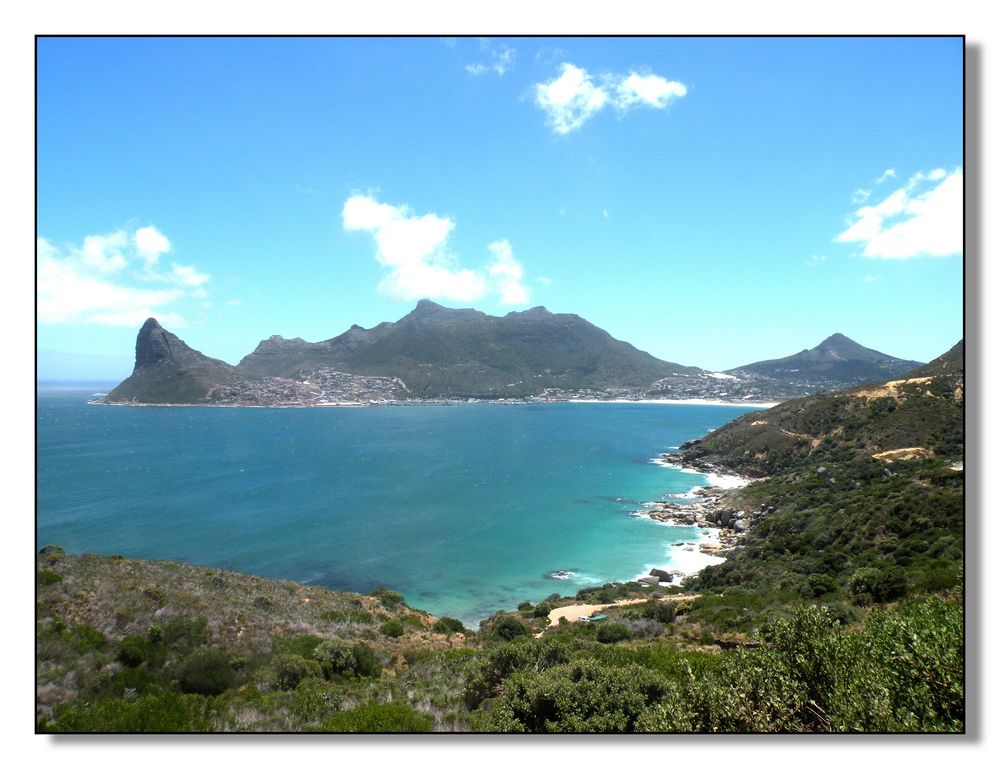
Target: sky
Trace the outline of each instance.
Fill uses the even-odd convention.
[[[315,341],[404,316],[420,298],[500,315],[541,305],[553,312],[575,313],[663,360],[717,370],[795,353],[838,331],[889,355],[924,361],[943,353],[963,335],[963,42],[961,38],[471,38],[42,38],[37,41],[37,342],[39,379],[120,380],[131,372],[136,331],[150,315],[204,354],[235,363],[273,333]]]

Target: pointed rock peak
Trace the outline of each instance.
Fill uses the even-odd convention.
[[[173,356],[187,347],[179,338],[162,328],[155,318],[149,318],[142,326],[137,336],[135,368],[138,369],[154,365]]]
[[[412,317],[417,317],[440,313],[448,309],[433,301],[425,298],[418,301],[415,307],[408,315]]]
[[[355,331],[364,330],[363,327],[358,324],[352,324],[350,327],[349,331]]]

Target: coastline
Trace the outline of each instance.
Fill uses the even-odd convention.
[[[360,408],[445,405],[497,405],[504,406],[557,404],[568,403],[599,404],[678,405],[706,405],[766,409],[778,405],[780,401],[768,402],[730,401],[692,398],[682,399],[572,399],[561,399],[422,399],[366,402],[360,401],[337,401],[314,403],[286,403],[264,404],[240,403],[154,403],[111,401],[99,399],[88,400],[88,405],[137,407],[180,408],[264,408],[287,409],[327,408]]]
[[[745,513],[730,506],[726,502],[729,492],[744,487],[757,480],[726,471],[722,468],[698,468],[678,463],[672,454],[663,454],[650,461],[654,464],[686,473],[702,475],[708,482],[661,500],[643,503],[639,509],[631,513],[632,517],[643,518],[668,526],[696,526],[699,530],[696,540],[675,543],[671,546],[668,563],[654,567],[636,576],[637,581],[652,583],[658,573],[671,575],[672,580],[662,584],[675,585],[709,566],[724,563],[727,554],[739,546],[746,530]],[[675,499],[695,500],[685,503],[671,501]]]

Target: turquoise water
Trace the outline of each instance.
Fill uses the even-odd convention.
[[[686,491],[704,478],[651,464],[650,459],[743,413],[745,408],[691,405],[595,404],[414,406],[353,409],[130,408],[89,405],[90,390],[38,390],[37,544],[58,543],[71,552],[119,553],[131,557],[175,560],[363,592],[383,584],[404,594],[412,606],[472,622],[525,600],[537,601],[552,593],[572,594],[585,585],[632,578],[652,565],[669,565],[670,544],[697,538],[692,527],[670,527],[628,515],[640,502]],[[546,574],[564,569],[576,575],[559,581]]]

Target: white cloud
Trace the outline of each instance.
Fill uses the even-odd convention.
[[[534,88],[534,103],[547,114],[550,127],[558,134],[565,135],[579,128],[609,104],[624,113],[636,106],[644,106],[663,110],[671,101],[687,95],[687,86],[679,81],[672,81],[652,73],[643,75],[633,71],[627,75],[607,74],[601,76],[599,85],[586,70],[569,63],[562,63],[558,77],[550,81],[536,84]]]
[[[502,44],[496,47],[492,46],[489,41],[484,39],[480,45],[481,51],[487,54],[489,59],[488,63],[477,62],[466,65],[465,69],[470,75],[478,77],[491,71],[501,77],[513,68],[516,58],[516,50],[506,45]]]
[[[895,168],[887,168],[875,181],[875,185],[881,184],[890,179],[896,179],[897,173]]]
[[[871,274],[867,274],[863,276],[862,281],[866,283],[871,283],[875,282],[879,279]]]
[[[604,89],[595,85],[587,71],[565,62],[561,67],[560,75],[547,83],[540,83],[535,85],[535,103],[547,113],[551,127],[556,133],[565,135],[579,128],[605,106],[608,100],[608,94]]]
[[[172,247],[168,238],[151,225],[139,229],[134,233],[133,240],[137,255],[143,262],[148,269],[154,268],[157,264],[161,255],[172,251]]]
[[[127,261],[124,252],[128,243],[127,234],[123,229],[112,233],[104,235],[89,235],[85,237],[81,248],[75,250],[81,262],[89,268],[101,274],[109,274],[118,272],[126,267]]]
[[[608,219],[609,219],[609,213],[606,207],[602,209],[602,214],[603,218]]]
[[[478,300],[490,293],[497,294],[501,304],[520,304],[526,302],[528,293],[521,283],[523,269],[514,257],[506,240],[493,242],[489,247],[493,260],[485,270],[471,270],[458,265],[456,257],[448,250],[448,239],[455,226],[451,219],[433,214],[415,215],[406,207],[380,203],[370,195],[355,193],[345,203],[342,212],[343,228],[348,231],[363,231],[372,234],[376,246],[375,259],[390,270],[377,287],[381,293],[400,299],[436,298],[467,302]]]
[[[535,278],[538,283],[546,287],[551,286],[552,282],[552,278],[545,276],[539,276]]]
[[[170,281],[178,285],[188,287],[201,287],[210,280],[210,275],[201,272],[192,266],[186,266],[172,263],[169,277]]]
[[[210,276],[191,266],[172,264],[170,272],[158,272],[154,269],[160,255],[171,250],[169,240],[153,227],[144,227],[131,234],[123,229],[104,235],[87,235],[80,246],[70,244],[61,249],[43,237],[37,238],[37,286],[38,320],[42,323],[71,323],[136,326],[154,314],[163,323],[178,327],[187,325],[184,319],[173,307],[187,298],[203,296]],[[149,281],[173,284],[167,288],[148,288]]]
[[[880,259],[904,259],[922,256],[947,256],[961,253],[963,246],[963,170],[957,169],[948,174],[939,168],[925,174],[920,172],[911,176],[906,185],[897,189],[877,204],[860,208],[849,217],[847,229],[835,238],[835,242],[864,243],[861,253],[864,257]]]
[[[871,189],[858,188],[852,195],[851,203],[856,204],[860,204],[866,202],[871,196],[873,192]]]
[[[488,268],[490,280],[503,305],[519,305],[528,303],[530,299],[530,290],[523,282],[523,266],[514,258],[511,246],[507,240],[501,240],[489,244],[488,248],[494,259]]]
[[[617,84],[615,104],[618,108],[625,109],[642,104],[658,109],[666,107],[670,100],[687,95],[687,87],[678,81],[671,81],[657,75],[652,74],[643,76],[633,72]]]
[[[806,262],[807,266],[814,266],[819,263],[826,261],[827,257],[824,255],[817,255],[813,254]]]

